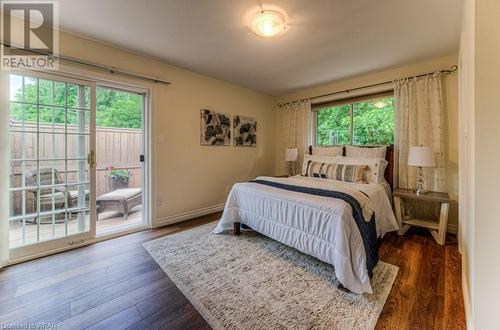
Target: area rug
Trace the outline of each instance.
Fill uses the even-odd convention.
[[[374,293],[362,295],[342,292],[337,287],[338,281],[335,276],[333,267],[314,258],[250,230],[244,230],[239,237],[230,233],[219,235],[212,234],[215,222],[189,230],[145,243],[145,247],[160,266],[214,329],[370,329],[374,328],[398,272],[398,267],[380,261],[374,270],[372,282]]]

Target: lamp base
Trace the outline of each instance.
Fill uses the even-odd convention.
[[[287,162],[289,163],[288,174],[289,177],[293,176],[294,174],[293,162],[291,161]]]
[[[427,193],[427,191],[423,188],[424,182],[423,169],[422,167],[418,167],[417,172],[417,186],[415,190],[413,191],[417,194],[415,195],[422,195]]]
[[[423,195],[428,193],[428,191],[423,189],[424,188],[419,187],[421,188],[414,189],[415,194],[418,195]]]

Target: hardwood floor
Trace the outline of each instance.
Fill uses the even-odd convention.
[[[54,323],[56,329],[210,329],[208,324],[152,259],[142,246],[144,242],[167,235],[218,219],[220,214],[213,214],[179,224],[138,233],[9,267],[0,271],[0,321],[1,325],[48,323],[49,328]],[[461,289],[460,260],[455,238],[448,237],[448,245],[443,247],[436,244],[430,235],[424,231],[410,230],[403,238],[391,233],[383,240],[380,251],[382,260],[400,266],[399,273],[377,325],[377,329],[465,329],[464,309]]]
[[[411,228],[404,236],[399,236],[395,233],[391,233],[384,238],[380,250],[380,259],[400,267],[399,272],[390,294],[378,321],[376,329],[466,329],[461,280],[461,257],[458,251],[456,237],[448,234],[445,247],[438,245],[426,229]]]

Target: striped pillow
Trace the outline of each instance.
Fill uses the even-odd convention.
[[[325,178],[333,178],[333,177],[335,170],[336,165],[335,163],[331,163],[319,162],[310,161],[307,168],[306,172],[306,176],[312,177]]]
[[[384,182],[384,173],[387,162],[386,160],[378,158],[367,158],[345,157],[338,157],[337,162],[338,164],[351,165],[359,165],[368,166],[369,168],[366,175],[367,181],[371,183],[379,183]]]
[[[312,162],[323,163],[327,163],[332,164],[336,163],[336,161],[338,157],[336,155],[335,157],[318,155],[313,155],[305,154],[303,158],[303,161],[301,175],[304,176],[309,176],[308,172],[310,166]]]
[[[333,179],[338,180],[349,182],[362,183],[367,183],[368,181],[367,175],[369,168],[367,165],[354,165],[336,164],[336,166]]]
[[[368,178],[369,168],[367,165],[350,165],[330,163],[309,161],[306,169],[305,176],[338,180],[347,182],[366,183],[368,182]]]

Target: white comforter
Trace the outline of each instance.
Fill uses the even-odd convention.
[[[317,258],[334,266],[337,278],[346,288],[357,293],[373,293],[366,267],[366,258],[362,238],[352,214],[351,206],[343,200],[290,191],[256,183],[235,183],[228,197],[222,217],[214,231],[215,234],[232,228],[234,222],[240,222],[265,235]],[[379,237],[398,228],[385,188],[381,185],[373,184],[358,184],[326,179],[296,176],[289,178],[258,177],[258,179],[298,186],[303,186],[329,190],[344,190],[354,188],[367,194],[375,214],[377,233]]]

